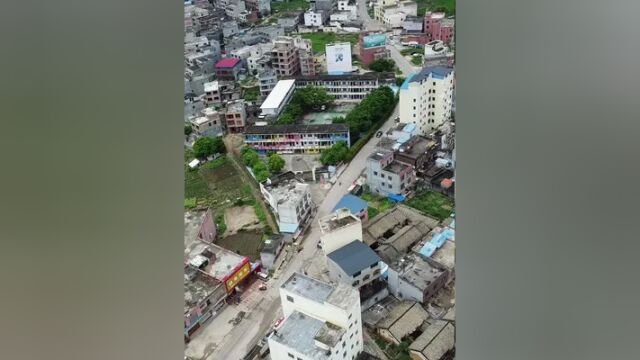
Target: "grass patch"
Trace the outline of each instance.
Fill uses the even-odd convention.
[[[208,170],[213,170],[227,163],[227,159],[225,154],[212,161],[207,162],[201,166],[203,167],[201,168]]]
[[[414,197],[406,202],[407,205],[440,220],[443,220],[449,217],[454,211],[454,204],[452,200],[440,193],[432,191],[427,191],[418,194]]]
[[[191,198],[185,198],[184,201],[184,205],[185,209],[192,209],[196,207],[197,205],[197,198],[193,197]]]
[[[224,210],[220,209],[219,213],[218,213],[215,218],[215,222],[218,236],[222,236],[226,231],[227,227],[224,218]]]
[[[326,44],[338,42],[348,42],[352,44],[352,46],[358,43],[358,34],[338,34],[330,32],[316,32],[312,33],[302,33],[300,37],[311,40],[313,52],[317,54],[324,54]]]
[[[306,10],[310,8],[310,3],[306,0],[288,0],[290,1],[276,2],[271,2],[271,8],[272,12],[283,12],[297,10]]]
[[[247,88],[243,89],[243,94],[242,98],[246,101],[256,101],[258,98],[260,94],[259,89],[259,87],[250,87],[252,88]]]
[[[367,212],[368,210],[368,218],[370,219],[374,218],[378,213],[379,215],[379,210],[376,208],[369,206]]]
[[[411,47],[409,48],[405,48],[400,51],[401,55],[405,56],[409,55],[420,54],[423,52],[421,49]]]
[[[204,198],[210,195],[209,188],[206,182],[200,173],[198,169],[190,169],[186,166],[185,173],[185,198]]]
[[[455,15],[456,4],[455,0],[416,0],[416,2],[418,7],[417,12],[417,16],[423,17],[428,10],[434,12],[445,12],[446,16]]]
[[[422,57],[413,56],[411,59],[411,63],[417,66],[423,65],[422,64]]]

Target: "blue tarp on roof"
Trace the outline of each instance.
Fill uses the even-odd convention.
[[[410,74],[405,80],[399,89],[404,90],[408,89],[410,83],[412,78],[416,75],[414,74]]]
[[[414,131],[416,128],[417,127],[415,123],[409,123],[401,130],[404,132],[410,133]]]
[[[449,239],[453,237],[455,233],[453,229],[446,229],[441,232],[433,236],[431,240],[424,244],[422,248],[419,253],[424,256],[430,256],[438,249]]]
[[[399,194],[389,194],[388,197],[391,201],[396,202],[401,202],[405,200],[406,198],[406,196]]]
[[[298,224],[279,223],[279,231],[282,233],[294,233],[296,232],[298,228]]]
[[[410,140],[411,136],[410,134],[405,133],[401,135],[400,135],[397,140],[397,143],[402,144]]]

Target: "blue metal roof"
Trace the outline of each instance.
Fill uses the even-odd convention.
[[[410,133],[414,131],[416,129],[417,125],[414,123],[409,123],[401,130],[404,132]]]
[[[368,208],[368,203],[360,198],[354,195],[350,194],[345,194],[339,201],[332,211],[342,208],[348,208],[352,214],[356,214]]]
[[[352,276],[356,273],[365,269],[381,261],[381,258],[368,246],[361,241],[355,240],[350,243],[337,250],[330,253],[327,256],[341,268],[344,272],[350,276]]]
[[[399,194],[392,194],[391,192],[388,196],[389,199],[394,202],[401,202],[405,200],[406,198],[406,196]]]
[[[423,68],[420,72],[411,78],[410,82],[419,82],[427,78],[431,75],[433,79],[434,78],[439,79],[443,79],[450,74],[454,69],[445,67],[438,66],[433,67],[427,67]]]
[[[446,229],[441,232],[433,236],[431,240],[425,243],[420,252],[421,255],[429,257],[430,256],[445,243],[445,241],[453,237],[455,233],[453,229]]]

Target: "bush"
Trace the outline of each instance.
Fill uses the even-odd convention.
[[[394,71],[395,67],[395,63],[392,59],[388,59],[383,58],[375,60],[369,64],[369,69],[376,72],[390,72]]]
[[[185,136],[190,136],[188,135],[192,134],[193,130],[191,125],[187,124],[184,127],[184,132]]]
[[[193,153],[195,157],[200,158],[205,158],[209,156],[217,153],[221,154],[226,153],[226,148],[223,141],[221,137],[212,138],[208,137],[201,137],[194,142],[193,149]]]

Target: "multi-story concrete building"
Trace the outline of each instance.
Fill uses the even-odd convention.
[[[300,74],[303,76],[314,76],[320,73],[321,69],[321,65],[316,60],[313,53],[311,40],[305,39],[300,39],[302,38],[296,40],[296,46],[298,49],[298,54],[300,66]]]
[[[289,34],[293,32],[297,32],[298,26],[303,20],[303,11],[291,11],[280,16],[277,21],[278,26],[279,26],[284,30],[285,34]]]
[[[278,153],[300,153],[315,154],[320,153],[321,150],[329,148],[340,141],[344,141],[350,146],[349,128],[346,124],[296,125],[280,125],[250,126],[245,129],[245,143],[259,152],[264,154],[268,151],[274,151]]]
[[[222,282],[205,274],[198,270],[189,266],[185,266],[184,285],[184,296],[185,300],[184,309],[184,338],[185,342],[190,341],[192,337],[216,316],[224,306],[227,293]]]
[[[271,53],[273,49],[273,44],[269,43],[264,44],[256,44],[250,48],[250,56],[246,60],[248,70],[253,74],[256,74],[260,72],[271,68]]]
[[[384,17],[384,8],[394,6],[398,3],[398,0],[377,0],[375,4],[374,5],[374,19],[379,21],[382,22]]]
[[[297,238],[305,228],[312,214],[315,210],[315,206],[311,198],[309,189],[309,185],[296,178],[292,172],[288,172],[268,179],[260,183],[260,189],[263,196],[272,209],[276,218],[281,233],[292,234],[294,238]]]
[[[348,11],[354,19],[357,15],[357,8],[356,1],[354,0],[338,0],[337,5],[338,12],[339,11]]]
[[[237,21],[233,20],[229,20],[227,21],[223,21],[222,24],[222,32],[223,36],[225,39],[230,38],[239,33],[239,27]]]
[[[297,44],[295,38],[284,36],[274,40],[273,44],[274,46],[272,52],[272,68],[281,76],[293,76],[300,73],[300,64]]]
[[[408,16],[417,16],[417,3],[410,1],[401,1],[393,5],[382,7],[382,17],[381,21],[386,25],[391,28],[402,28],[405,20]]]
[[[325,255],[327,255],[337,250],[355,240],[362,241],[363,236],[362,229],[362,224],[360,218],[351,213],[347,208],[341,208],[330,214],[323,217],[318,220],[321,232],[320,240],[320,244]]]
[[[360,58],[363,65],[368,65],[375,60],[389,57],[389,51],[386,47],[386,34],[379,32],[361,32],[359,36],[359,48]]]
[[[363,350],[363,339],[360,300],[358,291],[351,287],[343,284],[331,285],[298,273],[293,273],[280,289],[281,301],[285,318],[283,324],[270,335],[268,341],[271,358],[275,360],[288,360],[292,359],[309,360],[320,360],[355,359]]]
[[[411,15],[406,17],[402,25],[403,31],[405,33],[416,33],[418,34],[423,32],[423,27],[424,19],[420,17]]]
[[[258,11],[261,15],[266,16],[264,15],[269,15],[271,11],[271,0],[245,0],[246,6],[249,10]]]
[[[278,77],[276,71],[272,69],[266,69],[258,73],[260,93],[262,100],[266,99],[269,94],[273,89],[276,85],[278,81]]]
[[[193,130],[196,135],[201,136],[215,137],[220,136],[224,134],[221,118],[221,114],[213,108],[206,108],[202,110],[204,116],[198,117],[191,120],[191,125]]]
[[[454,39],[455,20],[445,18],[445,13],[439,12],[426,12],[424,18],[424,31],[427,35],[428,41],[439,40],[443,41],[445,43],[449,43]]]
[[[419,73],[411,75],[406,79],[400,89],[400,121],[408,123],[415,123],[418,127],[419,134],[426,135],[435,129],[441,126],[451,118],[454,84],[454,72],[452,68],[438,67],[425,67]]]
[[[370,155],[367,159],[366,167],[367,183],[371,192],[384,196],[393,195],[405,195],[412,188],[415,182],[415,171],[411,166],[394,160],[394,153],[390,151],[383,151],[381,150]]]
[[[391,294],[401,299],[407,299],[416,301],[425,304],[429,302],[437,292],[445,286],[449,277],[447,269],[433,260],[414,253],[410,253],[394,263],[389,265],[387,278],[389,289]]]
[[[304,25],[307,27],[319,27],[326,23],[326,22],[330,14],[326,11],[318,10],[309,10],[304,13]]]
[[[336,9],[337,4],[337,0],[309,0],[311,7],[311,8],[322,11],[330,12]]]
[[[276,263],[277,258],[284,248],[285,242],[283,234],[277,234],[273,235],[264,241],[264,245],[260,252],[260,260],[263,268],[269,270],[274,268]]]
[[[269,118],[274,119],[280,115],[285,107],[292,97],[295,90],[295,80],[289,79],[278,81],[260,107],[261,112],[259,116],[263,119]]]
[[[206,106],[214,106],[222,104],[222,98],[220,84],[218,81],[213,81],[204,84],[204,94],[205,94],[204,98]]]
[[[215,67],[216,77],[220,80],[236,81],[238,79],[238,75],[242,67],[240,59],[236,58],[224,58],[216,63]]]
[[[364,222],[368,220],[368,203],[362,199],[349,193],[343,196],[338,202],[334,208],[333,212],[343,208],[347,208],[351,213],[359,218]]]
[[[351,102],[359,102],[365,98],[370,92],[382,86],[390,86],[395,85],[395,74],[391,73],[382,73],[370,72],[365,74],[327,75],[305,76],[299,76],[295,78],[297,87],[316,86],[325,88],[328,94],[334,96],[336,101]]]
[[[327,255],[327,266],[329,271],[329,275],[332,281],[344,283],[352,286],[358,289],[376,280],[381,275],[381,259],[369,246],[358,240],[354,240],[344,246],[332,252]]]
[[[224,116],[225,118],[225,124],[229,133],[235,134],[236,133],[243,133],[246,125],[246,121],[247,115],[245,105],[243,100],[237,100],[227,103]]]

